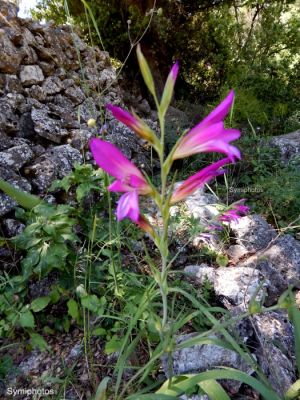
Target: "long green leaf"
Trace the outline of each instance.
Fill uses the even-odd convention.
[[[198,336],[187,340],[180,343],[176,346],[177,349],[181,349],[190,347],[196,345],[208,344],[217,346],[230,350],[234,351],[232,346],[225,341],[223,340],[211,337],[204,337],[206,336],[200,337]]]
[[[199,384],[200,388],[208,395],[211,400],[230,400],[230,398],[221,385],[214,380],[206,380],[208,381],[200,382]]]
[[[295,303],[289,310],[292,317],[292,321],[294,326],[295,334],[295,344],[296,360],[297,364],[298,374],[300,374],[300,312],[298,307]]]
[[[105,377],[101,382],[98,387],[96,394],[94,398],[94,400],[106,400],[106,394],[107,386],[111,378],[107,377]]]
[[[299,379],[291,386],[285,394],[285,395],[284,399],[287,400],[299,399],[300,391],[300,379]]]
[[[167,380],[156,393],[163,395],[177,396],[184,393],[182,389],[182,384],[187,382],[190,378],[196,375],[188,375],[186,376],[177,376],[172,378],[171,385],[169,380]],[[230,398],[220,384],[215,381],[217,380],[207,380],[196,383],[205,393],[209,395],[212,400],[230,400]],[[191,389],[197,385],[195,384]]]
[[[218,369],[210,371],[203,372],[199,374],[195,375],[185,375],[186,379],[177,384],[177,388],[183,393],[204,381],[210,380],[225,379],[230,379],[239,381],[244,383],[254,388],[258,392],[267,400],[281,400],[278,396],[274,391],[269,389],[263,384],[256,379],[241,371],[236,370],[231,368],[225,368],[223,369]],[[167,391],[163,390],[163,394]],[[157,392],[159,393],[161,389]],[[171,387],[172,390],[172,384]]]
[[[0,189],[16,201],[21,206],[27,209],[31,209],[42,202],[42,200],[38,197],[21,190],[15,187],[9,183],[1,179],[0,180]]]

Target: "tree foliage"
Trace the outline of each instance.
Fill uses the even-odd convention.
[[[237,110],[236,117],[245,120],[254,116],[255,122],[262,126],[272,119],[275,131],[278,123],[296,110],[299,105],[296,100],[299,83],[299,48],[300,44],[298,11],[300,0],[158,0],[96,0],[88,3],[99,29],[105,49],[109,51],[111,56],[120,60],[124,60],[134,42],[146,28],[151,16],[151,26],[142,39],[142,48],[151,66],[156,72],[158,82],[162,82],[172,61],[176,59],[180,60],[182,80],[179,85],[179,94],[193,96],[200,100],[212,100],[232,86],[237,88],[244,107]],[[33,13],[36,18],[52,19],[57,22],[64,22],[71,18],[87,34],[91,31],[94,43],[99,42],[83,0],[41,0],[38,9]],[[137,68],[135,57],[128,59],[127,69],[132,75],[136,74]]]

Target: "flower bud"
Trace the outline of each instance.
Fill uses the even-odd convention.
[[[155,96],[155,87],[153,78],[148,64],[142,52],[139,44],[138,43],[137,50],[137,56],[140,69],[145,83],[149,90],[151,94]]]
[[[95,127],[96,125],[96,120],[94,119],[89,119],[87,123],[88,127],[91,128]]]

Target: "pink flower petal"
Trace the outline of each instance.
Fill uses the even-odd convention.
[[[108,190],[112,192],[128,192],[133,190],[133,188],[129,185],[119,180],[115,180],[108,188]]]
[[[121,196],[118,202],[117,211],[117,217],[118,221],[119,221],[125,218],[130,218],[133,222],[137,223],[139,219],[139,211],[138,196],[137,191],[132,191],[126,193]]]
[[[233,103],[235,94],[233,90],[231,90],[225,99],[211,112],[208,116],[204,118],[200,124],[202,127],[206,125],[215,123],[224,120],[231,108]]]
[[[229,94],[207,117],[188,132],[180,141],[173,155],[173,160],[204,152],[220,152],[225,154],[230,158],[233,163],[235,159],[240,159],[241,157],[239,150],[235,147],[229,144],[232,141],[237,140],[240,136],[240,131],[233,129],[225,129],[223,120],[228,113],[233,103],[234,97],[234,91],[232,90]]]
[[[193,175],[183,182],[174,192],[171,198],[171,205],[185,198],[190,195],[196,190],[201,187],[210,180],[215,177],[224,173],[226,171],[219,169],[226,164],[230,163],[230,158],[224,158],[201,170],[197,173]]]
[[[134,175],[143,180],[145,179],[142,174],[135,165],[130,162],[115,146],[110,143],[97,138],[95,138],[90,140],[90,148],[93,156],[97,164],[104,170],[109,174],[120,180],[126,180],[127,176]]]
[[[115,106],[111,104],[107,104],[106,107],[112,113],[115,118],[127,126],[144,139],[152,143],[155,142],[155,134],[147,124],[136,115],[133,115],[119,107]]]
[[[239,138],[240,136],[240,131],[233,129],[224,129],[223,122],[219,122],[205,127],[200,127],[200,124],[195,127],[183,137],[175,151],[173,157],[173,159],[183,158],[195,154],[206,152],[220,152],[226,154],[233,162],[234,157],[240,159],[240,151],[235,147],[228,144],[230,142]]]
[[[138,122],[135,117],[128,112],[119,107],[115,106],[111,104],[107,104],[106,107],[113,115],[113,116],[121,122],[133,129],[133,130],[137,128]]]
[[[175,83],[178,75],[179,69],[179,63],[177,60],[172,67],[168,77],[169,80],[170,78],[173,82],[173,87]]]

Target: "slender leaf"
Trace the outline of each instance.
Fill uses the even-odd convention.
[[[230,398],[220,384],[215,381],[217,380],[206,380],[208,381],[200,382],[199,385],[204,392],[208,395],[211,400],[230,400]]]
[[[107,398],[106,394],[107,386],[111,378],[107,377],[104,377],[98,387],[96,394],[94,398],[94,400],[106,400]]]
[[[300,379],[299,379],[291,386],[285,394],[285,395],[284,399],[287,400],[299,399],[300,393]]]
[[[224,369],[219,369],[203,372],[199,374],[195,375],[185,375],[186,379],[177,384],[177,386],[181,391],[183,393],[204,381],[220,379],[230,379],[239,381],[244,383],[252,387],[263,396],[266,400],[281,400],[275,392],[260,382],[256,379],[241,371],[230,368],[222,368]]]
[[[297,364],[298,374],[300,374],[300,311],[297,305],[295,303],[290,309],[290,313],[292,317],[292,321],[294,326],[295,332],[295,344],[296,360]]]
[[[1,179],[0,180],[0,190],[1,190],[16,201],[19,205],[27,209],[31,209],[41,203],[42,201],[39,197],[35,196],[15,187],[9,183]]]

